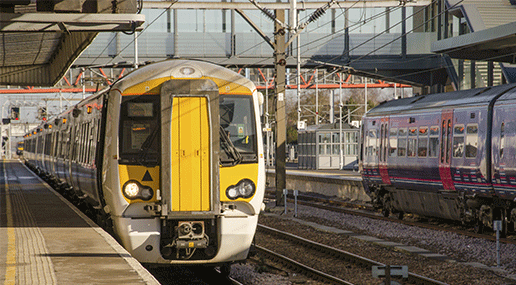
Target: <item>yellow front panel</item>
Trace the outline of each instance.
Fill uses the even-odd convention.
[[[171,195],[172,211],[210,211],[210,170],[209,131],[207,99],[203,97],[173,97],[171,133],[172,165],[171,171],[172,183],[171,187],[172,191]]]
[[[131,165],[119,165],[119,171],[120,185],[123,186],[127,181],[132,180],[138,181],[140,183],[145,186],[148,186],[153,189],[154,193],[156,193],[156,191],[159,187],[160,183],[159,178],[160,167],[150,167]],[[136,202],[144,202],[140,199],[134,200],[130,200],[125,198],[129,203]],[[156,201],[155,197],[149,201]]]
[[[220,193],[221,201],[228,202],[226,201],[231,201],[226,195],[226,189],[231,186],[236,185],[241,180],[245,178],[251,180],[258,186],[258,166],[257,162],[252,164],[241,164],[231,167],[220,167]],[[240,198],[237,200],[248,202],[254,198],[252,197],[246,199]]]

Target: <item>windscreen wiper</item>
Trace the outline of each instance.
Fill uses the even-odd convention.
[[[228,158],[232,158],[232,161],[229,161],[233,167],[238,164],[242,161],[242,156],[236,148],[230,139],[228,135],[222,126],[221,126],[219,130],[219,132],[221,143],[221,147],[225,152],[227,154]],[[225,162],[227,161],[223,161],[221,158],[221,162]]]
[[[152,161],[147,161],[147,157],[153,143],[156,137],[159,132],[159,127],[156,127],[152,132],[141,145],[140,150],[139,163],[145,166],[149,166],[153,165],[158,164],[158,160]]]

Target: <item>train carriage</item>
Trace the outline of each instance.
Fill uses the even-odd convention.
[[[504,230],[512,230],[516,216],[514,201],[516,186],[515,144],[509,143],[515,141],[516,131],[512,115],[516,109],[516,84],[493,87],[419,96],[386,102],[372,109],[364,116],[362,130],[361,168],[365,188],[369,192],[376,207],[381,208],[384,214],[396,213],[401,217],[406,213],[413,213],[425,216],[457,220],[475,225],[479,231],[485,226],[493,227],[493,220],[503,220]]]
[[[27,163],[49,174],[55,185],[73,197],[95,215],[101,224],[110,225],[124,247],[142,263],[161,264],[223,264],[246,259],[253,239],[264,194],[265,173],[259,115],[259,95],[251,81],[225,68],[201,61],[170,60],[141,67],[116,82],[111,86],[52,119],[52,130],[43,128],[35,136],[51,145],[44,155],[53,161],[53,166],[34,164],[30,156],[40,156],[40,149],[32,149],[26,156]],[[28,143],[35,138],[26,136]]]

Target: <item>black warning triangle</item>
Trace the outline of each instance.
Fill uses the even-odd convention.
[[[142,181],[153,181],[153,180],[148,170],[147,170],[142,179]]]

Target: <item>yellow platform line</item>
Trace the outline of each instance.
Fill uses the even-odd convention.
[[[8,241],[8,246],[6,260],[6,272],[5,276],[4,285],[10,284],[16,284],[16,245],[15,230],[13,226],[13,220],[8,182],[7,181],[7,176],[5,166],[5,161],[2,161],[2,165],[4,174],[5,187],[6,199],[7,233]]]

